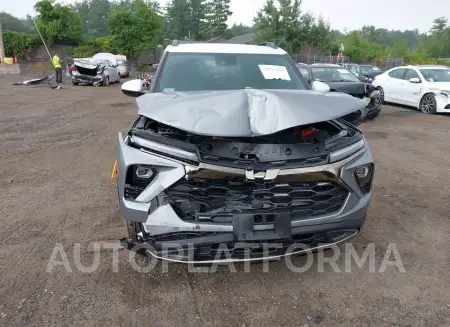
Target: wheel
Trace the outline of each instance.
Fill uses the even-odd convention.
[[[109,76],[106,76],[105,80],[103,82],[103,86],[109,86],[110,81],[109,80]]]
[[[73,81],[72,80],[72,84],[75,86],[79,85],[79,82]]]
[[[422,98],[419,105],[419,108],[422,113],[429,114],[435,114],[436,112],[437,103],[436,102],[435,95],[433,94],[425,94]]]
[[[379,93],[380,91],[380,95],[379,97],[382,105],[383,104],[384,104],[385,101],[384,96],[384,91],[382,87],[378,87]]]
[[[120,75],[119,73],[118,78],[116,82],[119,83],[120,83],[121,76]]]

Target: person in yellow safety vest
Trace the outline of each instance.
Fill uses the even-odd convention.
[[[56,83],[62,83],[62,69],[61,60],[57,51],[53,56],[52,61],[55,71],[56,79]]]

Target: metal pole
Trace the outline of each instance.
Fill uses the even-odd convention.
[[[3,63],[5,56],[4,46],[3,39],[2,25],[0,21],[0,63]]]
[[[40,37],[47,52],[49,56],[50,61],[51,61],[53,66],[54,66],[51,55],[43,38],[38,27],[34,18],[32,18],[32,19]]]

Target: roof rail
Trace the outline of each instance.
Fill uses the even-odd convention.
[[[265,46],[275,49],[279,48],[274,44],[276,43],[270,42],[262,42],[264,43],[260,43],[256,45],[263,46]]]
[[[180,44],[178,40],[173,40],[172,42],[172,46],[178,46]]]

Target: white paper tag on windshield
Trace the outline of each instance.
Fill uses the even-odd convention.
[[[291,79],[287,70],[286,67],[282,66],[272,65],[258,65],[265,79],[272,80],[270,79],[275,79],[291,81]]]
[[[338,71],[339,73],[348,74],[348,71],[344,69],[338,69]]]

